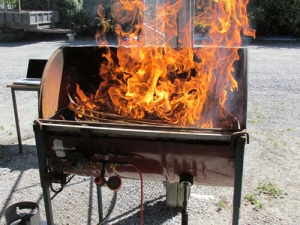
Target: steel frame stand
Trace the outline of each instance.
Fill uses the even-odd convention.
[[[193,176],[187,174],[183,174],[180,176],[180,180],[179,182],[181,186],[182,186],[184,190],[183,205],[181,212],[181,225],[188,225],[188,214],[187,209],[188,201],[190,193],[191,186],[193,185],[194,180]]]
[[[43,135],[39,124],[35,121],[33,128],[34,130],[36,143],[38,160],[41,186],[43,191],[43,194],[45,209],[47,225],[54,225],[53,214],[50,192],[50,184],[48,180],[46,179],[46,175],[48,171],[48,166],[45,148],[44,136]],[[102,196],[102,192],[101,187],[97,187],[98,212],[99,220],[99,221],[103,220],[103,215]]]
[[[40,177],[41,186],[43,191],[43,195],[45,208],[47,225],[54,225],[52,207],[50,193],[50,184],[48,180],[46,178],[46,174],[48,170],[47,157],[46,159],[45,146],[44,137],[41,131],[41,127],[35,122],[34,121],[33,130],[34,130],[36,143],[38,160]]]
[[[233,135],[233,139],[232,144],[234,145],[235,149],[236,156],[235,161],[235,178],[234,182],[233,205],[233,214],[232,225],[239,225],[239,220],[241,200],[243,171],[244,155],[245,144],[249,142],[249,138],[247,132],[243,131]],[[44,137],[39,124],[35,121],[33,127],[35,135],[39,168],[40,178],[44,201],[46,215],[47,225],[54,225],[52,207],[50,193],[50,184],[46,177],[48,170],[47,156],[46,158]],[[101,187],[97,187],[98,210],[99,216],[99,221],[103,220],[102,194]],[[183,218],[183,224],[188,224],[187,214],[185,211]],[[184,202],[185,210],[188,202]],[[185,196],[187,196],[187,190],[185,190]],[[187,200],[187,197],[184,199]]]
[[[235,177],[234,184],[233,205],[233,211],[232,224],[234,225],[238,225],[239,223],[240,208],[241,202],[242,187],[243,169],[244,156],[244,152],[246,141],[247,140],[245,135],[243,135],[235,138],[235,142],[234,142],[236,154],[235,163]]]

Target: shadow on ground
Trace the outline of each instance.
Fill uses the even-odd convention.
[[[167,221],[180,214],[180,209],[176,209],[166,208],[165,195],[161,195],[156,198],[152,200],[144,202],[143,209],[143,217],[146,222],[147,220],[147,224],[163,224]],[[141,215],[140,214],[139,207],[134,208],[130,211],[136,211],[136,213],[132,214],[131,213],[132,212],[124,212],[123,214],[117,215],[119,216],[106,220],[107,224],[116,224],[121,225],[134,224],[138,224]],[[131,214],[128,218],[128,213],[129,213]]]
[[[19,153],[19,149],[18,144],[13,144],[15,145],[0,145],[0,168],[7,168],[11,170],[12,171],[25,171],[29,169],[38,169],[38,163],[36,151],[36,146],[34,145],[23,145],[23,153],[21,154]]]

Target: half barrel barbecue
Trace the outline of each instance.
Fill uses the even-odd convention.
[[[185,126],[148,120],[130,118],[97,112],[76,111],[76,107],[69,107],[75,103],[76,88],[78,84],[81,89],[95,94],[95,88],[103,82],[99,77],[99,66],[107,60],[102,56],[109,50],[117,55],[118,47],[64,47],[57,50],[48,61],[43,74],[39,106],[39,118],[34,123],[34,127],[38,156],[41,183],[44,197],[47,221],[49,225],[53,224],[53,214],[51,204],[50,191],[54,182],[60,184],[62,189],[72,175],[93,176],[99,188],[106,182],[111,189],[116,192],[120,187],[119,178],[140,179],[142,174],[142,180],[158,181],[182,185],[184,192],[184,198],[182,204],[182,223],[187,225],[187,208],[188,192],[191,185],[234,186],[233,203],[233,224],[238,224],[241,196],[244,148],[249,139],[246,129],[247,95],[247,50],[243,48],[238,49],[239,60],[234,63],[234,76],[239,88],[228,94],[227,99],[229,99],[227,107],[231,113],[222,121],[214,121],[214,126],[210,128],[203,128],[196,126]],[[214,114],[220,109],[208,107],[206,114]],[[80,117],[86,117],[86,121],[78,117],[79,113],[87,114]],[[97,197],[101,200],[101,194]]]
[[[116,194],[121,185],[121,178],[166,182],[167,206],[174,206],[170,199],[174,198],[178,200],[176,206],[182,208],[181,214],[182,224],[188,224],[187,206],[191,185],[234,186],[232,224],[238,224],[241,199],[244,148],[249,139],[246,129],[247,109],[247,49],[240,48],[242,41],[241,34],[255,37],[255,31],[249,27],[246,8],[248,1],[187,1],[179,0],[157,1],[122,1],[111,3],[111,14],[115,23],[119,47],[108,46],[105,35],[107,26],[104,6],[99,6],[97,11],[102,27],[95,37],[100,47],[67,47],[58,49],[48,61],[43,74],[39,103],[39,119],[35,121],[34,126],[39,162],[39,167],[48,224],[53,225],[53,214],[51,205],[50,188],[57,195],[74,175],[93,176],[97,187],[98,199],[101,203],[101,187],[106,185]],[[194,46],[194,32],[196,26],[200,27],[204,38],[198,48]],[[99,219],[101,224],[105,221],[111,210],[104,219],[99,205]],[[60,185],[60,190],[52,188],[55,183]],[[174,185],[180,187],[178,192],[173,192]],[[141,225],[142,221],[142,194],[141,196]],[[129,29],[124,29],[125,24],[130,24]]]

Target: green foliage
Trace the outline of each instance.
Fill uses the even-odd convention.
[[[218,207],[217,211],[221,211],[224,207],[225,209],[226,204],[228,204],[228,202],[227,198],[224,198],[220,199],[221,200],[217,203],[216,204],[217,208]]]
[[[11,5],[12,9],[15,9],[18,5],[18,0],[6,0],[6,4],[9,5]],[[4,0],[0,0],[0,4],[3,4],[4,2]]]
[[[21,9],[24,10],[30,9],[31,10],[48,10],[48,2],[45,0],[29,0],[23,1],[21,0]]]
[[[68,29],[75,29],[76,34],[89,35],[95,35],[103,26],[104,25],[109,29],[107,32],[112,32],[111,23],[111,11],[110,7],[111,1],[105,0],[48,0],[21,0],[21,10],[54,10],[58,11],[59,15],[59,23],[56,23],[56,27]],[[98,15],[97,11],[100,4],[104,9],[105,17],[105,21],[101,21]],[[6,0],[6,3],[10,5],[15,9],[18,8],[18,0]],[[0,4],[4,2],[4,0],[0,0]]]
[[[99,4],[105,9],[106,19],[110,16],[110,1],[98,0],[99,1],[91,0],[52,0],[51,9],[56,10],[59,12],[60,23],[57,25],[63,28],[75,28],[76,34],[89,35],[95,35],[102,25],[102,23],[97,13],[98,8]]]
[[[248,6],[248,15],[251,22],[252,27],[257,30],[257,35],[300,35],[300,0],[251,0]]]
[[[83,5],[76,0],[53,0],[51,9],[57,10],[59,13],[60,24],[59,25],[64,28],[69,28],[71,27],[71,23],[74,22],[76,16],[77,18],[80,13],[82,6]]]
[[[278,197],[283,198],[283,194],[282,190],[278,188],[272,180],[268,179],[267,178],[266,182],[261,182],[259,183],[257,188],[254,193],[250,194],[247,194],[245,198],[248,201],[253,205],[254,205],[256,210],[261,210],[263,207],[262,203],[260,203],[258,199],[263,195],[271,197],[271,199],[274,199]]]
[[[48,1],[46,0],[22,0],[20,1],[21,5],[21,10],[48,10]],[[11,6],[13,10],[14,9],[18,9],[19,1],[20,0],[6,0],[6,4]],[[0,4],[3,4],[4,2],[4,0],[0,0]],[[49,0],[49,4],[51,1],[52,0]]]
[[[261,210],[263,207],[262,203],[260,203],[257,199],[258,194],[256,193],[252,194],[247,194],[245,198],[247,200],[253,205],[254,205],[256,210]]]
[[[21,9],[24,10],[30,9],[31,10],[47,10],[48,5],[47,0],[25,0],[27,1],[22,0],[20,1],[21,5]],[[11,5],[12,9],[14,9],[18,8],[19,0],[6,0],[6,4],[9,5]],[[4,2],[4,0],[0,0],[0,4],[3,4]]]
[[[270,196],[274,198],[281,196],[283,194],[282,190],[277,187],[273,181],[268,180],[267,182],[263,183],[259,183],[257,188],[259,191],[259,192]]]

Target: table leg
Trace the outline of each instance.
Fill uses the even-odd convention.
[[[18,112],[17,107],[15,93],[15,91],[12,87],[11,89],[12,97],[14,112],[15,118],[15,122],[17,131],[17,135],[19,148],[19,153],[23,154],[22,153],[23,151],[22,149],[22,145],[21,136],[19,124]]]

